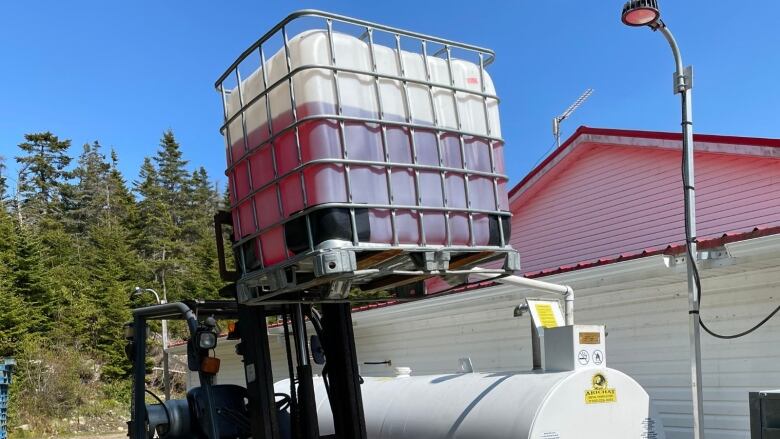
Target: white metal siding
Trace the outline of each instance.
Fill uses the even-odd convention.
[[[692,438],[687,298],[683,269],[664,267],[664,257],[658,256],[547,277],[551,281],[573,285],[577,294],[575,318],[579,324],[607,324],[607,353],[609,365],[630,375],[649,391],[661,415],[669,439]],[[523,291],[502,286],[357,313],[354,317],[356,340],[360,362],[392,360],[393,366],[410,366],[415,375],[452,372],[458,368],[458,358],[469,356],[478,371],[500,371],[529,369],[531,361],[528,317],[512,318],[512,309],[521,302]],[[780,387],[780,318],[775,318],[756,333],[738,340],[722,341],[703,335],[703,378],[706,435],[708,439],[749,439],[747,392]],[[745,329],[764,317],[777,304],[780,291],[780,256],[752,257],[705,262],[702,269],[704,294],[702,316],[715,329],[729,333]],[[287,377],[282,336],[272,334],[270,338],[275,379]],[[392,367],[363,365],[362,372],[365,376],[391,375]],[[241,366],[237,359],[223,358],[223,370]]]

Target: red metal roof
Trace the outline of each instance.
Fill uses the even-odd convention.
[[[534,278],[611,264],[660,254],[671,255],[676,255],[683,254],[686,250],[686,244],[679,244],[648,248],[638,252],[621,254],[610,258],[602,258],[592,261],[585,261],[575,264],[548,269],[530,273],[525,273],[524,276],[530,278]],[[718,237],[699,241],[697,247],[699,251],[721,247],[728,243],[777,234],[780,234],[780,226],[778,227],[756,228],[747,232],[726,233]]]

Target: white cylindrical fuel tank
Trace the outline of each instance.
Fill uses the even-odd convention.
[[[368,437],[372,439],[483,439],[502,438],[537,439],[665,439],[662,424],[653,411],[648,394],[635,380],[616,370],[606,368],[550,373],[521,372],[513,373],[474,373],[386,378],[365,377],[361,386]],[[331,411],[322,378],[315,378],[315,389],[321,434],[334,434]],[[289,379],[275,384],[275,392],[290,393]]]

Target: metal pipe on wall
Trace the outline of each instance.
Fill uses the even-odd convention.
[[[564,312],[566,325],[574,325],[574,291],[572,287],[513,275],[497,278],[493,271],[475,267],[469,273],[484,280],[494,280],[499,283],[511,285],[551,294],[557,294],[562,296],[564,300]]]

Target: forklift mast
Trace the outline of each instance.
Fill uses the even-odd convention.
[[[494,263],[480,274],[504,277],[519,269],[519,255],[509,246],[510,220],[497,115],[498,100],[485,69],[496,57],[487,49],[321,11],[303,10],[289,15],[240,55],[215,84],[223,99],[224,123],[221,129],[227,143],[232,212],[220,212],[214,217],[220,276],[230,284],[220,292],[233,300],[230,306],[207,302],[161,305],[135,310],[130,343],[134,366],[133,409],[130,431],[131,439],[164,438],[367,439],[351,311],[356,290],[366,297],[379,292],[380,300],[414,300],[424,297],[424,280],[443,276],[457,285],[464,282],[478,265]],[[187,399],[146,406],[144,380],[145,330],[147,319],[175,318],[186,320],[189,331],[188,366],[200,378],[200,387],[189,390]],[[219,361],[210,355],[216,343],[214,318],[237,318],[238,353],[243,359],[246,388],[214,383]],[[308,70],[307,75],[334,78],[333,114],[298,115],[293,84],[304,80],[297,74]],[[379,118],[359,117],[344,110],[342,97],[362,91],[340,89],[338,74],[364,77],[374,85]],[[274,391],[267,319],[273,315],[282,321],[290,387],[289,394]],[[348,123],[382,133],[383,160],[347,156],[346,133]],[[303,156],[320,156],[300,140],[311,125],[338,126],[340,157],[330,156],[305,161]],[[383,169],[377,184],[386,188],[373,203],[358,202],[353,196],[352,185],[360,185],[357,172],[351,169]],[[321,433],[315,396],[312,362],[323,365],[322,377],[333,418],[333,432]],[[322,41],[317,63],[295,66],[293,51],[301,45],[297,35],[290,40],[288,30],[301,31]],[[403,88],[405,121],[385,116],[380,92],[388,82]],[[354,56],[370,56],[370,67],[354,68],[336,59],[337,40],[358,49]],[[391,159],[387,132],[408,136],[410,159]],[[437,120],[435,94],[451,96],[456,125]],[[315,203],[316,194],[308,194],[305,174],[319,169],[335,170],[325,174],[336,179],[308,188],[328,200]],[[415,129],[434,141],[420,147],[421,154],[438,157],[433,164],[418,163]],[[292,118],[288,126],[274,128],[273,107],[284,104]],[[459,146],[460,164],[445,164],[443,156],[447,138]],[[433,120],[425,123],[411,117],[413,104],[431,108]],[[289,155],[297,151],[297,167],[281,171],[276,154]],[[409,188],[391,184],[393,174],[414,177],[414,195],[410,198]],[[224,240],[226,226],[234,229],[230,241],[235,270],[228,269]],[[325,192],[344,183],[347,202],[329,199]],[[465,148],[484,145],[482,158],[467,164]],[[448,194],[449,174],[464,182],[463,193]],[[463,98],[479,105],[463,106],[464,120],[479,120],[478,126],[468,127],[458,117]],[[407,76],[403,61],[420,60],[421,72]],[[398,72],[391,74],[377,68],[379,56],[382,62],[398,63]],[[248,163],[258,168],[258,180],[273,175],[269,182],[253,184]],[[248,122],[266,126],[267,133],[249,132]],[[379,218],[389,219],[390,232],[371,222]],[[275,91],[288,87],[290,100],[279,100]],[[423,188],[421,174],[434,175],[432,186]],[[441,194],[442,202],[431,204],[427,192]],[[294,145],[284,145],[279,136],[293,134]],[[402,245],[399,236],[411,234],[420,237]],[[425,92],[410,99],[409,85]],[[280,186],[299,179],[282,194]],[[393,42],[381,48],[374,39]],[[257,200],[269,193],[274,202]],[[411,206],[397,203],[412,198]],[[268,120],[259,120],[260,108]],[[253,72],[241,78],[248,66]],[[310,324],[316,334],[306,334]]]

